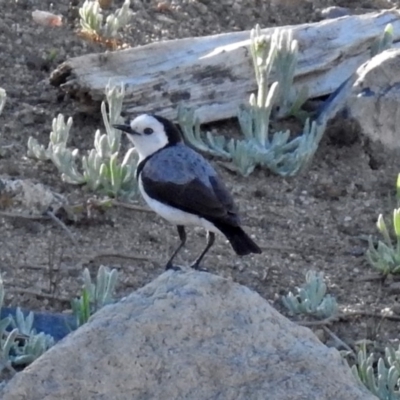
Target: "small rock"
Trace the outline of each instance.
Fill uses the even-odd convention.
[[[32,18],[37,24],[48,27],[58,27],[62,26],[62,17],[46,11],[38,10],[36,10],[32,12]]]
[[[208,13],[206,12],[209,12],[208,8],[205,4],[199,3],[197,3],[196,6],[200,14],[204,15]]]
[[[16,112],[14,117],[16,121],[17,121],[25,126],[31,126],[37,124],[42,124],[46,122],[48,118],[47,111],[39,107],[33,106],[29,104],[22,104],[22,109]]]
[[[0,22],[0,34],[9,34],[11,32],[11,28],[5,21],[1,19]]]
[[[100,6],[102,9],[106,9],[110,8],[111,4],[112,4],[112,0],[98,0],[98,2]]]
[[[390,295],[399,294],[400,294],[400,282],[392,282],[389,286],[389,287],[388,291]]]
[[[3,201],[2,209],[20,214],[35,215],[41,215],[47,211],[51,211],[55,214],[66,203],[66,199],[59,194],[53,192],[48,188],[41,184],[33,182],[29,180],[9,179],[0,179],[0,196]]]
[[[314,333],[319,340],[323,343],[325,343],[326,339],[326,335],[324,330],[322,329],[318,329],[314,331]]]
[[[359,246],[351,248],[348,252],[349,254],[355,257],[360,257],[365,255],[365,248]],[[352,271],[358,274],[359,270],[360,269],[356,268]]]
[[[398,315],[400,315],[400,304],[398,303],[396,303],[392,305],[391,309],[393,312],[394,313]]]
[[[26,64],[29,69],[36,70],[48,70],[49,68],[49,62],[41,57],[35,54],[28,54],[26,58]]]

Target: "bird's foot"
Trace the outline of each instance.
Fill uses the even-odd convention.
[[[171,263],[167,263],[166,267],[165,268],[166,272],[168,270],[181,271],[181,268],[179,266],[175,266]]]
[[[195,264],[190,265],[190,269],[191,268],[197,271],[204,272],[208,272],[208,269],[204,267],[202,267],[197,263],[193,263]]]

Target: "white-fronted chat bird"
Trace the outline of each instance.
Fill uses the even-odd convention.
[[[203,227],[207,232],[207,245],[190,267],[199,269],[200,262],[214,243],[215,239],[215,233],[222,233],[229,241],[236,254],[243,256],[252,253],[261,253],[261,249],[245,232],[241,227],[237,209],[231,195],[218,174],[208,161],[198,153],[184,144],[180,131],[172,122],[165,118],[155,115],[143,114],[120,125],[112,126],[124,132],[137,150],[139,158],[136,174],[140,191],[144,199],[150,208],[162,217],[177,227],[180,243],[166,264],[166,269],[174,268],[173,261],[186,242],[186,235],[185,226],[196,226]]]

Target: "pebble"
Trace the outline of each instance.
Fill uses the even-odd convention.
[[[391,308],[393,312],[394,313],[398,315],[400,315],[400,304],[398,303],[394,303],[396,304],[393,304]]]
[[[400,294],[400,282],[392,282],[389,287],[389,291],[388,289],[389,294]]]

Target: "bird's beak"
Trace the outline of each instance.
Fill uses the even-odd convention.
[[[124,132],[128,134],[137,135],[139,135],[139,133],[135,131],[131,128],[130,124],[112,124],[113,128],[117,129]]]

